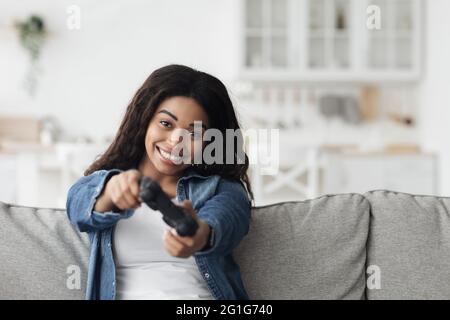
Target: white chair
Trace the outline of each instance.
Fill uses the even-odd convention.
[[[256,163],[251,163],[249,174],[255,198],[255,205],[262,205],[276,201],[299,200],[316,197],[319,193],[320,152],[317,144],[301,142],[298,136],[302,134],[301,127],[306,118],[310,119],[312,115],[310,114],[316,99],[312,99],[315,93],[312,89],[300,89],[294,86],[283,86],[267,88],[263,86],[256,88],[251,88],[254,94],[244,93],[245,97],[240,101],[241,109],[239,113],[246,129],[271,130],[278,130],[279,138],[278,144],[270,138],[265,141],[256,141],[248,145],[247,152],[255,154],[269,154],[269,159],[257,159]],[[277,166],[277,170],[267,170],[264,160],[269,160]]]

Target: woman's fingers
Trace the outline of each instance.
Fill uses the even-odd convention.
[[[131,192],[137,200],[138,199],[139,199],[140,188],[139,184],[141,176],[141,174],[136,170],[133,171],[132,170],[128,176],[128,183],[130,187]]]
[[[197,215],[195,210],[194,210],[192,206],[192,202],[189,200],[185,200],[181,202],[177,205],[180,206],[186,212],[191,215],[195,220],[197,216]]]
[[[114,181],[115,183],[111,186],[110,191],[111,195],[111,199],[118,208],[122,210],[139,207],[140,202],[138,198],[134,196],[126,179],[122,176],[123,177],[118,177],[118,179]]]
[[[110,201],[111,201],[114,206],[121,210],[134,209],[138,207],[142,201],[139,196],[140,187],[139,186],[139,182],[141,177],[141,173],[138,170],[132,169],[113,176],[108,181],[106,190]]]
[[[175,229],[171,228],[173,229],[170,229],[169,235],[172,237],[177,241],[183,245],[188,247],[192,247],[194,244],[194,239],[191,237],[182,237],[177,234]]]
[[[130,208],[134,207],[139,204],[139,201],[137,196],[136,196],[132,193],[130,183],[124,179],[120,179],[119,181],[121,192],[121,199],[124,204],[128,207],[126,208]]]
[[[117,184],[113,184],[115,185],[111,185],[110,189],[110,193],[111,199],[115,206],[121,210],[125,209],[124,204],[120,198],[120,191]]]
[[[182,255],[185,248],[184,244],[179,241],[173,235],[170,230],[166,230],[164,234],[164,246],[169,253],[173,256],[180,256]]]

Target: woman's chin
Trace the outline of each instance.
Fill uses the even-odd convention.
[[[163,174],[167,175],[171,175],[171,176],[180,174],[187,166],[182,164],[181,165],[162,163],[164,162],[160,162],[157,166],[155,166],[160,173]]]

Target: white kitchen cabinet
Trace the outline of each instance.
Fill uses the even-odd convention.
[[[350,68],[351,64],[351,53],[350,49],[351,41],[351,31],[353,26],[351,24],[351,0],[318,0],[316,1],[307,1],[304,9],[307,13],[306,27],[303,23],[300,27],[306,28],[307,37],[305,47],[307,54],[306,69],[312,70],[324,70],[328,69],[345,70]]]
[[[371,190],[384,189],[415,194],[434,195],[438,193],[437,186],[437,174],[436,157],[431,154],[385,154],[381,153],[367,154],[341,154],[325,153],[323,160],[323,184],[322,193],[326,194],[347,193],[363,193]]]
[[[246,80],[329,81],[380,81],[393,80],[406,81],[417,80],[420,74],[422,11],[424,5],[421,0],[244,0],[242,6],[244,21],[241,70],[241,78]],[[374,16],[373,6],[380,9],[380,29],[366,23]]]
[[[290,65],[288,62],[288,49],[289,45],[288,41],[290,38],[288,34],[289,29],[287,16],[288,10],[289,0],[246,0],[246,23],[245,40],[246,49],[245,60],[245,65],[251,68],[257,69],[276,68],[284,68]]]
[[[394,70],[411,70],[419,61],[415,61],[418,57],[415,53],[418,43],[418,26],[420,15],[418,5],[413,5],[418,1],[404,0],[372,0],[372,3],[381,9],[382,17],[382,27],[378,30],[376,29],[368,31],[367,46],[368,53],[366,63],[366,67],[375,70],[389,69]]]

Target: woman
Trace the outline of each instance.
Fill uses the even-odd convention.
[[[80,231],[88,233],[91,243],[86,299],[249,299],[241,278],[240,270],[232,256],[232,252],[249,230],[252,193],[247,174],[248,158],[243,151],[243,145],[233,144],[233,163],[225,162],[227,141],[226,129],[234,129],[240,135],[239,126],[232,103],[225,87],[217,78],[182,65],[169,65],[153,72],[137,92],[128,107],[114,141],[105,152],[86,170],[85,175],[70,188],[66,206],[69,219]],[[142,176],[147,176],[159,183],[164,192],[197,221],[199,227],[193,237],[180,237],[162,221],[161,214],[150,209],[139,197],[139,182]],[[223,161],[197,163],[196,159],[204,160],[204,152],[209,143],[222,141]],[[205,142],[202,136],[210,129],[219,130],[223,138],[217,141]],[[189,140],[184,139],[187,131]]]

